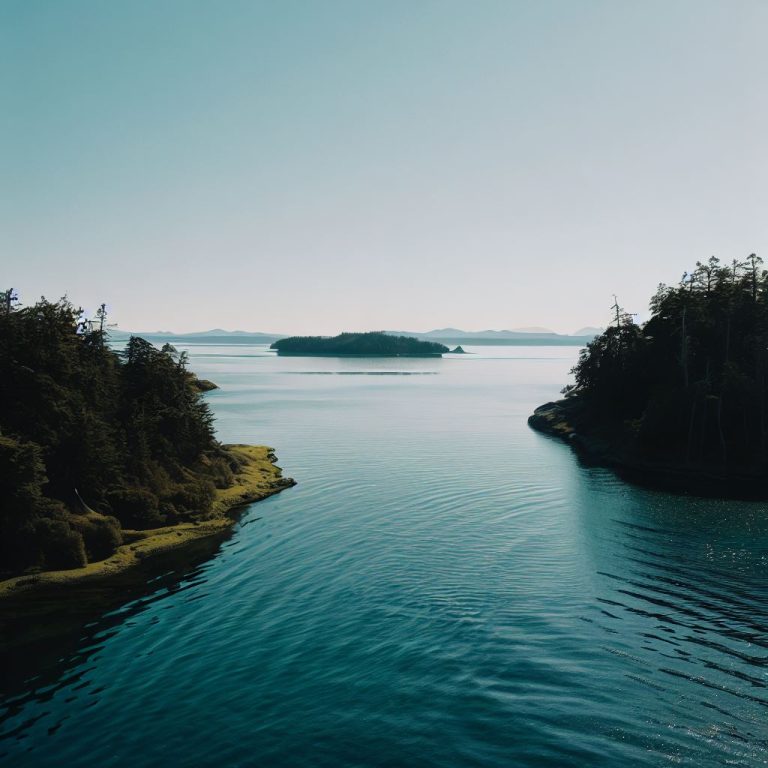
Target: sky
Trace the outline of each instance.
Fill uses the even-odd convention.
[[[768,259],[768,45],[768,4],[762,0],[564,0],[302,0],[130,0],[0,0],[0,276],[27,304],[64,295],[90,312],[104,300],[112,321],[129,330],[187,332],[215,327],[285,333],[325,333],[373,329],[424,330],[449,326],[471,330],[542,326],[569,333],[585,325],[607,325],[614,298],[642,319],[659,282],[672,283],[710,254],[728,261],[756,252]]]

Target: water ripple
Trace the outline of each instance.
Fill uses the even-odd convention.
[[[223,346],[192,357],[193,367],[222,386],[212,399],[222,440],[276,445],[283,465],[301,484],[248,510],[231,537],[195,562],[160,565],[147,581],[92,607],[71,605],[69,624],[47,605],[24,628],[30,640],[9,648],[0,709],[0,760],[12,766],[152,766],[168,763],[201,766],[642,766],[756,766],[768,764],[768,520],[760,505],[672,497],[627,486],[607,470],[580,466],[566,447],[528,431],[524,419],[534,406],[554,397],[578,350],[541,350],[540,358],[443,360],[434,370],[408,362],[344,365],[291,360]]]

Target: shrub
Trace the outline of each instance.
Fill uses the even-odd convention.
[[[42,518],[35,522],[35,530],[38,540],[44,567],[50,569],[68,569],[81,567],[87,564],[87,559],[82,536],[71,528],[65,521]]]
[[[71,525],[82,536],[89,562],[105,559],[114,553],[123,542],[119,521],[115,517],[90,515],[73,515],[70,521]]]
[[[178,484],[166,500],[171,503],[181,516],[203,516],[210,511],[215,491],[213,482],[205,480],[197,480],[182,484]]]
[[[207,473],[211,478],[216,488],[222,489],[230,487],[234,481],[234,475],[233,470],[229,462],[223,456],[218,456],[211,459],[209,467],[207,469]]]
[[[113,490],[107,494],[108,501],[115,515],[124,528],[139,529],[145,529],[162,526],[165,522],[164,516],[160,513],[157,495],[146,490],[134,489]]]

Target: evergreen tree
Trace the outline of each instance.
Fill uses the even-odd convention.
[[[91,322],[65,298],[52,302],[42,299],[31,307],[19,307],[14,291],[0,293],[0,516],[0,571],[14,572],[31,567],[65,567],[81,565],[87,557],[105,557],[121,542],[120,527],[149,527],[208,514],[215,484],[225,483],[233,475],[213,435],[213,417],[186,369],[187,357],[168,346],[159,351],[147,341],[133,336],[122,354],[112,351],[106,343],[106,307],[103,303]]]
[[[593,423],[619,426],[633,441],[633,450],[647,457],[762,472],[768,470],[768,381],[768,276],[759,257],[752,253],[744,263],[734,259],[727,267],[714,257],[701,263],[675,287],[660,285],[650,303],[651,317],[641,328],[625,317],[587,345],[573,371],[576,383],[564,392],[582,407]]]

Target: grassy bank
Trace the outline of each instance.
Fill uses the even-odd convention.
[[[229,445],[224,448],[237,459],[238,468],[231,486],[217,490],[210,515],[204,520],[139,531],[123,530],[124,544],[110,557],[78,568],[27,574],[0,581],[0,599],[60,585],[91,583],[107,580],[137,566],[153,556],[193,546],[202,540],[224,534],[235,522],[231,512],[241,506],[266,498],[295,484],[292,479],[282,477],[282,470],[275,464],[276,458],[271,448],[264,446]]]

